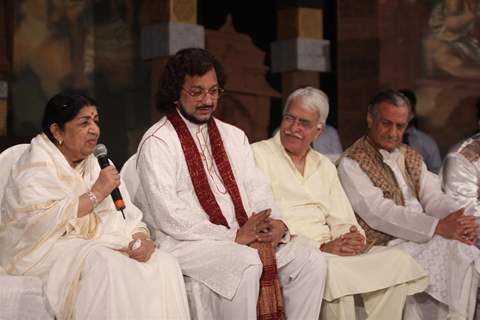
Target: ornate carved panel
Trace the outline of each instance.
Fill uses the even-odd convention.
[[[270,115],[270,98],[280,96],[278,92],[272,89],[266,80],[265,75],[268,69],[264,64],[265,53],[255,46],[249,36],[236,32],[229,17],[224,26],[217,31],[211,30],[206,30],[206,48],[212,52],[224,65],[227,76],[226,92],[220,101],[216,116],[225,121],[239,127],[245,131],[251,142],[267,138]]]

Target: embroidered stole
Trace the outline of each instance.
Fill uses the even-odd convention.
[[[403,195],[393,172],[388,165],[383,162],[383,157],[380,153],[371,143],[367,137],[363,137],[358,140],[349,148],[344,152],[346,156],[356,161],[368,176],[374,185],[382,190],[384,197],[393,200],[397,205],[404,206],[405,202]],[[404,155],[406,174],[408,181],[413,187],[416,196],[418,196],[420,188],[421,166],[423,161],[422,156],[412,148],[406,145],[400,145],[400,152]],[[375,245],[385,245],[395,237],[372,228],[357,214],[357,218],[366,235],[367,240],[367,244],[375,243]]]
[[[480,141],[477,135],[472,141],[465,145],[460,148],[458,152],[465,157],[468,161],[472,163],[480,159]]]
[[[228,224],[221,210],[209,185],[207,177],[200,153],[184,121],[179,115],[177,111],[166,113],[167,118],[172,124],[179,138],[184,154],[188,169],[195,192],[201,206],[208,216],[210,221],[215,224],[222,225],[229,228]],[[260,292],[257,303],[257,319],[270,320],[284,319],[283,310],[283,301],[276,263],[275,253],[271,243],[265,243],[256,241],[249,246],[257,249],[263,265],[263,270],[260,281]],[[236,181],[217,126],[213,116],[208,122],[208,133],[213,156],[214,160],[227,191],[231,197],[234,207],[237,222],[241,227],[248,219]]]

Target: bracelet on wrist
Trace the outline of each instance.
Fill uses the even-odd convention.
[[[97,207],[98,203],[97,198],[93,192],[91,191],[90,191],[86,193],[92,205],[93,209],[95,209]]]

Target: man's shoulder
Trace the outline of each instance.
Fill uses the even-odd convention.
[[[432,148],[438,149],[437,143],[433,137],[427,133],[418,129],[419,128],[414,128],[412,129],[414,130],[408,131],[409,137],[409,142],[413,147],[423,149],[427,151],[428,152],[432,150]]]
[[[171,124],[168,120],[166,116],[163,116],[162,118],[155,123],[149,128],[147,130],[144,135],[144,138],[150,136],[160,136],[174,132],[173,126]]]
[[[327,124],[327,126],[326,124],[322,133],[319,137],[325,136],[326,137],[330,139],[333,138],[337,138],[339,137],[338,132],[336,128],[332,126]]]
[[[470,162],[474,162],[480,159],[480,135],[476,134],[465,141],[462,144],[456,152],[460,154],[464,157]]]
[[[273,148],[274,150],[274,145],[273,138],[271,138],[269,139],[262,140],[251,144],[252,147],[255,153],[265,153],[270,152]]]
[[[369,152],[369,151],[366,147],[365,141],[365,137],[362,137],[357,140],[349,147],[344,151],[341,158],[345,157],[357,161],[362,157],[366,156]]]
[[[147,130],[140,141],[137,151],[138,153],[143,149],[144,145],[148,144],[152,142],[166,144],[168,145],[167,141],[170,141],[177,136],[175,131],[173,127],[166,117],[162,117],[161,119],[154,124],[149,128]]]
[[[329,158],[325,155],[312,148],[311,148],[309,152],[316,158],[322,169],[331,172],[335,172],[335,174],[337,170],[335,165],[330,158]]]
[[[229,123],[223,121],[217,118],[214,118],[218,127],[220,131],[227,132],[229,133],[227,134],[242,136],[246,136],[245,132],[240,128],[236,126]]]
[[[403,153],[407,161],[410,160],[420,161],[422,162],[424,161],[423,156],[419,151],[412,147],[406,144],[401,143],[400,146],[397,147],[401,153]]]
[[[249,145],[249,140],[247,136],[243,130],[231,124],[225,122],[216,118],[214,118],[220,133],[223,138],[224,145],[234,145],[238,144],[243,145]]]

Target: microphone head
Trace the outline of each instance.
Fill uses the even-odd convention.
[[[107,156],[107,149],[105,145],[101,144],[97,144],[95,148],[94,153],[95,157],[102,157]]]

